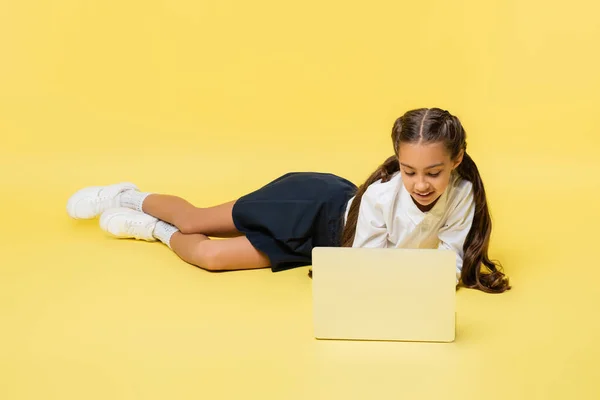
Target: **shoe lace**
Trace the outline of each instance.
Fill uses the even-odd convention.
[[[93,206],[96,213],[97,214],[101,212],[102,211],[101,206],[102,202],[103,203],[110,198],[109,197],[105,195],[103,196],[99,196],[93,199]]]
[[[135,237],[139,236],[139,228],[142,224],[140,221],[128,220],[126,221],[125,222],[124,227],[128,235],[135,236]]]
[[[142,232],[143,228],[143,224],[144,225],[142,221],[128,220],[126,220],[124,225],[125,231],[126,231],[128,235],[138,238],[144,236],[144,232]]]

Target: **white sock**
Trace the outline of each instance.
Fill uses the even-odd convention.
[[[172,225],[166,222],[159,220],[156,224],[153,232],[153,236],[165,244],[170,248],[171,248],[170,244],[170,240],[173,234],[179,231],[179,229]]]
[[[146,197],[152,193],[141,192],[136,190],[128,190],[120,194],[120,206],[130,208],[142,212],[142,205]]]

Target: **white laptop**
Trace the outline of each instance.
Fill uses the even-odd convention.
[[[450,250],[424,249],[366,248],[317,247],[312,251],[313,307],[314,336],[318,339],[451,342],[455,339],[456,254]]]

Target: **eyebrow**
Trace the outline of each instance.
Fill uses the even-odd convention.
[[[424,169],[428,170],[426,169],[431,169],[437,167],[445,165],[443,163],[439,163],[437,164],[436,164],[429,166]],[[399,163],[403,166],[411,169],[415,169],[414,167],[401,163]]]

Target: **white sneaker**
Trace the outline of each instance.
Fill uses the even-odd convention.
[[[75,219],[90,219],[96,217],[106,210],[111,208],[120,207],[119,199],[119,195],[125,191],[130,190],[138,190],[137,186],[128,182],[124,182],[107,186],[99,186],[87,187],[79,190],[68,199],[67,206],[67,211],[70,216]]]
[[[101,214],[99,221],[101,229],[119,238],[132,238],[150,241],[158,240],[152,235],[158,219],[148,214],[131,209],[122,207],[118,207],[107,210]]]

